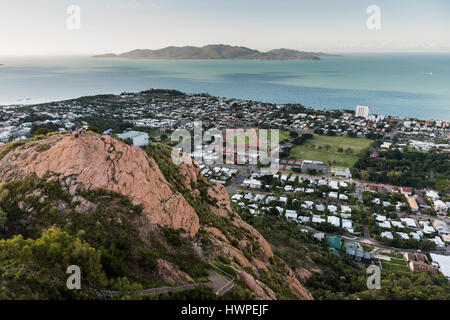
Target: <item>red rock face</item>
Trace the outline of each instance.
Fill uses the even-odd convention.
[[[71,179],[70,188],[82,188],[87,190],[102,189],[115,191],[129,197],[133,203],[142,205],[145,212],[151,216],[154,222],[164,225],[170,225],[176,228],[184,228],[192,236],[196,234],[199,228],[199,219],[194,210],[182,196],[173,192],[171,187],[161,172],[155,161],[146,154],[142,149],[131,146],[107,136],[87,135],[77,138],[66,136],[56,136],[40,141],[30,142],[11,151],[0,161],[0,182],[6,182],[34,174],[41,178],[48,173],[56,173]]]
[[[198,215],[192,207],[180,193],[176,192],[164,176],[154,159],[150,157],[140,148],[131,146],[107,136],[93,135],[89,134],[78,138],[59,135],[55,135],[43,140],[31,141],[8,152],[0,161],[0,183],[21,179],[27,176],[35,175],[42,179],[48,172],[73,195],[80,189],[89,190],[102,189],[114,191],[129,197],[132,202],[143,206],[144,211],[150,218],[152,223],[171,226],[176,229],[183,228],[192,237],[196,235],[200,227]],[[270,245],[258,231],[241,219],[239,215],[233,213],[228,192],[222,185],[217,184],[209,187],[206,193],[214,205],[209,206],[211,212],[230,221],[237,228],[246,229],[250,236],[245,235],[239,242],[238,248],[229,243],[233,236],[213,227],[204,226],[216,248],[215,255],[222,254],[231,259],[236,258],[241,264],[231,263],[238,272],[239,276],[252,290],[259,299],[275,299],[275,294],[268,286],[243,270],[242,267],[249,267],[257,274],[262,270],[268,270],[273,253]],[[199,190],[192,188],[192,183],[200,179],[198,166],[191,163],[178,166],[178,172],[185,187],[195,196],[199,196]],[[311,295],[287,269],[285,279],[294,294],[301,299],[312,299]],[[159,260],[158,267],[163,274],[176,275],[169,280],[176,282],[190,281],[187,277],[174,271],[173,267]],[[257,239],[259,250],[250,263],[243,253],[243,250]],[[77,210],[89,211],[90,203],[81,201]],[[209,255],[205,260],[215,259]],[[2,145],[0,152],[7,147]]]

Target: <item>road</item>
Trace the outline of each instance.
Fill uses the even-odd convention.
[[[235,194],[249,173],[255,172],[255,165],[221,165],[224,166],[230,167],[240,170],[239,175],[234,178],[231,185],[226,188],[230,195]],[[416,252],[416,249],[404,249],[386,246],[378,243],[373,239],[370,236],[367,225],[363,225],[363,237],[357,240],[353,239],[351,240],[354,241],[367,244],[368,242],[372,243],[376,247],[382,249],[394,251],[401,251]],[[363,200],[362,194],[364,190],[364,187],[370,183],[362,181],[342,178],[334,178],[332,179],[344,181],[348,183],[355,183],[355,195],[362,204]],[[417,214],[408,214],[398,213],[399,217],[406,216],[410,217],[416,220],[433,220],[438,218]],[[434,253],[445,254],[450,255],[450,246],[447,246],[445,249],[435,250]],[[319,178],[316,176],[311,176],[304,174],[295,173],[302,178],[315,179]],[[450,223],[450,217],[445,217],[440,219]],[[266,194],[270,194],[270,192],[265,192],[257,189],[257,193]],[[377,185],[389,187],[388,185],[378,184]],[[309,228],[316,232],[320,232],[311,228]]]
[[[229,280],[220,275],[216,271],[210,270],[208,277],[209,281],[204,285],[210,286],[214,291],[219,296],[224,294],[234,288],[234,279]],[[165,286],[154,288],[146,289],[139,292],[142,295],[156,295],[178,291],[183,290],[192,290],[201,284],[199,283],[193,283],[184,285],[171,287]],[[121,293],[119,291],[109,290],[102,290],[97,292],[100,294],[98,295],[107,298],[111,298],[119,295]],[[216,266],[212,265],[214,268],[218,268]]]

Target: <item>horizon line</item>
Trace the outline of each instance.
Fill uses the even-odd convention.
[[[296,50],[298,51],[310,52],[314,53],[337,54],[450,54],[450,50],[444,51],[434,51],[412,50],[404,51],[396,50],[374,51],[362,51],[357,50],[341,51],[331,51],[321,50],[319,51],[315,50],[311,51],[301,50]],[[131,49],[131,50],[120,52],[122,53],[115,53],[111,51],[100,53],[96,52],[92,53],[85,52],[81,53],[80,52],[64,53],[27,53],[5,54],[0,53],[0,57],[4,58],[25,57],[47,57],[56,56],[60,57],[69,56],[89,56],[105,54],[119,54],[135,50],[159,50],[157,49]],[[141,59],[144,60],[164,60],[162,59]],[[217,60],[229,60],[227,59],[214,59]],[[202,60],[200,59],[188,59],[191,60]],[[290,49],[293,50],[297,49]]]

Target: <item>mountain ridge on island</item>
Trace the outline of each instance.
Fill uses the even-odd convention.
[[[334,57],[338,55],[327,54],[320,52],[308,52],[282,48],[263,52],[245,47],[241,46],[234,46],[219,44],[214,44],[201,47],[189,46],[179,47],[171,46],[156,50],[146,49],[137,49],[119,54],[109,53],[92,56],[95,58],[124,58],[129,59],[170,60],[318,60],[322,57]]]

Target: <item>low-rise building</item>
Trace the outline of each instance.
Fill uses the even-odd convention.
[[[434,200],[434,208],[437,213],[440,214],[446,215],[448,211],[448,207],[447,206],[443,201],[439,200]]]
[[[411,211],[415,212],[419,210],[419,207],[415,199],[416,198],[410,197],[408,197],[407,200],[410,207]]]
[[[148,145],[149,140],[149,136],[148,133],[144,132],[134,131],[129,131],[116,135],[120,138],[124,140],[128,140],[131,141],[134,146],[144,146]]]

